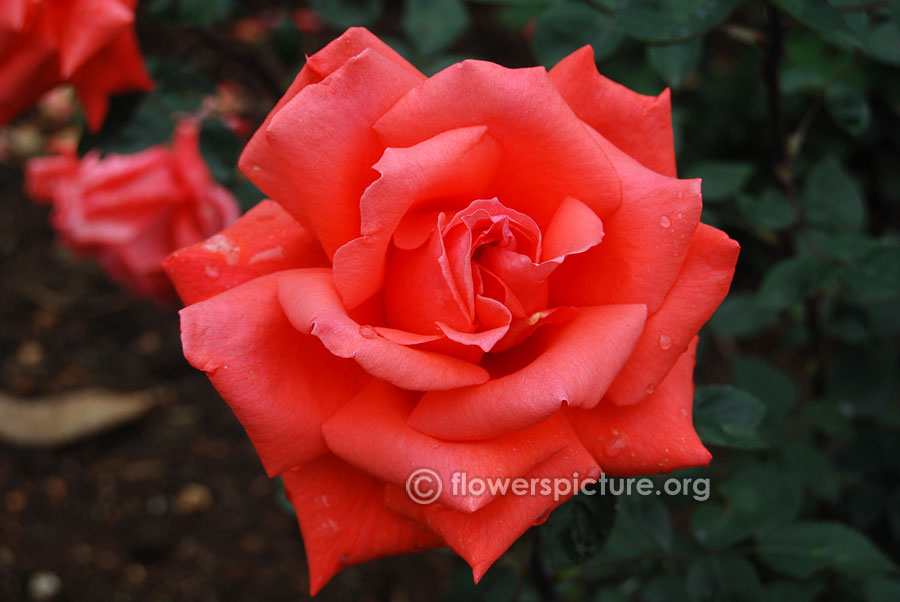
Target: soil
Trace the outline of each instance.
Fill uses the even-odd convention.
[[[240,425],[203,374],[182,359],[176,307],[164,308],[135,298],[108,282],[97,265],[76,258],[55,244],[45,207],[34,205],[23,196],[20,169],[0,165],[0,391],[28,399],[88,387],[125,391],[163,389],[165,402],[134,423],[57,450],[19,449],[0,445],[0,600],[134,601],[302,600],[308,597],[307,571],[300,532],[276,481],[269,480]],[[451,557],[440,550],[376,561],[342,571],[318,596],[316,600],[434,600],[450,581]]]

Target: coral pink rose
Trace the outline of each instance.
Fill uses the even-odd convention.
[[[206,373],[244,425],[270,475],[282,475],[303,533],[315,593],[341,568],[367,559],[446,545],[470,562],[476,580],[525,531],[563,501],[549,494],[478,494],[451,488],[454,472],[484,479],[648,474],[708,463],[710,456],[691,427],[695,335],[728,292],[739,247],[722,232],[701,223],[700,181],[676,179],[668,90],[658,97],[641,96],[598,75],[589,46],[577,51],[548,72],[542,68],[512,70],[487,62],[465,60],[428,79],[365,29],[352,29],[312,57],[246,148],[240,168],[270,197],[210,241],[176,252],[164,264],[187,307],[182,312],[182,339],[187,360]],[[434,504],[416,504],[404,489],[411,474],[426,467],[444,484]]]
[[[63,242],[80,255],[95,258],[104,266],[112,279],[123,284],[137,294],[165,302],[173,299],[174,292],[161,267],[162,260],[175,249],[198,242],[233,222],[239,214],[237,203],[230,193],[213,180],[199,152],[197,123],[186,119],[177,126],[173,148],[155,147],[133,155],[111,155],[101,159],[97,153],[90,153],[80,161],[72,154],[30,160],[26,166],[26,189],[35,200],[52,202],[52,224]]]
[[[76,88],[86,114],[88,126],[93,130],[99,129],[106,115],[110,94],[151,89],[153,84],[144,67],[133,26],[136,0],[3,0],[0,4],[0,127],[30,106],[44,93],[62,83],[71,83]]]

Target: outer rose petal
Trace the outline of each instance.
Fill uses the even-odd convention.
[[[380,336],[373,327],[357,323],[346,314],[334,285],[330,269],[304,269],[279,273],[279,297],[286,314],[295,328],[304,333],[318,337],[330,352],[341,358],[352,358],[370,374],[402,388],[417,390],[441,390],[482,383],[488,380],[488,373],[482,368],[469,362],[437,353],[407,347]]]
[[[276,203],[265,199],[229,227],[209,239],[178,250],[167,257],[163,266],[182,300],[187,305],[201,301],[257,277],[287,269],[326,266],[327,260],[316,239]]]
[[[128,31],[134,20],[134,9],[120,0],[77,0],[71,3],[72,8],[66,17],[60,39],[60,73],[63,79],[68,79],[73,73],[90,59],[116,40],[119,36]]]
[[[681,355],[672,369],[652,394],[647,396],[641,403],[629,406],[616,406],[606,401],[589,410],[568,409],[566,415],[585,446],[607,473],[616,476],[632,476],[665,472],[687,467],[707,465],[712,457],[701,442],[692,425],[692,412],[694,387],[692,378],[697,340],[696,336],[686,351]]]
[[[392,49],[364,28],[356,27],[350,29],[310,57],[286,92],[271,111],[262,125],[255,133],[246,147],[239,160],[239,165],[242,172],[253,180],[255,184],[269,196],[275,198],[289,198],[293,193],[292,185],[280,170],[273,168],[268,158],[274,154],[266,138],[266,129],[275,115],[306,86],[319,82],[342,66],[347,60],[370,48],[374,50],[401,68],[424,80],[424,76]],[[267,165],[265,170],[253,170],[252,165]]]
[[[477,496],[451,490],[452,473],[461,471],[484,478],[497,478],[521,476],[569,444],[571,433],[560,417],[554,417],[532,428],[493,439],[461,442],[441,441],[411,428],[405,423],[418,395],[394,387],[382,381],[374,380],[352,401],[323,424],[323,435],[330,450],[342,459],[381,480],[402,486],[416,470],[426,468],[435,472],[444,485],[439,502],[457,511],[471,513],[491,502],[494,497],[490,492]]]
[[[685,350],[702,325],[706,323],[729,290],[739,250],[739,244],[717,229],[701,223],[697,229],[678,278],[657,312],[648,318],[644,331],[632,355],[607,392],[608,398],[618,405],[627,405],[639,402],[659,384]]]
[[[407,91],[420,83],[421,79],[374,50],[368,49],[348,60],[320,84],[305,86],[274,115],[266,128],[266,153],[245,151],[240,167],[248,177],[262,187],[268,181],[257,177],[258,172],[269,172],[265,177],[277,176],[292,185],[286,191],[283,184],[270,188],[274,199],[299,220],[310,225],[330,258],[342,244],[360,235],[359,199],[374,177],[371,168],[384,151],[372,128],[372,124]]]
[[[641,333],[646,317],[646,310],[643,304],[581,308],[575,318],[555,331],[535,361],[510,375],[494,379],[482,385],[444,392],[430,391],[423,396],[410,416],[409,424],[414,428],[439,438],[451,440],[470,440],[496,436],[540,423],[565,405],[589,408],[597,404],[630,355]]]
[[[425,506],[417,504],[409,498],[404,490],[388,484],[386,498],[387,507],[412,518],[437,533],[453,551],[465,559],[472,568],[476,584],[492,564],[520,537],[532,526],[543,521],[551,511],[570,498],[576,492],[563,490],[561,486],[556,500],[552,491],[547,495],[541,495],[540,485],[534,490],[538,495],[519,496],[508,494],[498,498],[480,510],[471,514],[460,513],[437,504]],[[553,479],[561,478],[570,482],[576,477],[580,486],[599,477],[601,470],[585,448],[573,436],[573,441],[567,448],[550,457],[523,477],[529,483],[534,479],[549,479],[552,487]]]
[[[623,201],[619,208],[604,220],[605,237],[602,244],[581,255],[568,259],[552,277],[552,304],[591,305],[630,303],[645,303],[651,315],[657,310],[678,275],[700,217],[702,208],[700,180],[680,180],[662,176],[644,167],[594,132],[594,137],[614,163],[621,177],[623,192]]]
[[[269,475],[274,476],[325,453],[327,449],[321,434],[321,425],[330,415],[359,391],[368,378],[352,361],[335,357],[325,349],[317,338],[297,332],[288,321],[277,299],[277,274],[256,279],[204,301],[181,310],[182,341],[186,358],[193,366],[206,372],[213,384],[232,409],[247,431]]]
[[[310,572],[310,594],[315,595],[342,568],[377,558],[419,551],[441,545],[441,539],[425,528],[387,509],[384,503],[384,485],[332,456],[326,455],[282,475],[289,501],[294,505],[302,533]]]
[[[361,236],[341,247],[334,255],[335,282],[348,310],[353,308],[379,290],[384,280],[385,257],[393,235],[403,217],[418,203],[431,200],[451,200],[456,197],[483,198],[495,174],[495,168],[501,152],[496,142],[487,134],[484,125],[447,131],[409,148],[388,148],[373,168],[382,175],[367,188],[360,201]]]
[[[670,93],[667,88],[657,97],[641,95],[600,75],[595,64],[593,50],[590,46],[585,46],[566,57],[550,70],[550,78],[568,103],[579,117],[618,147],[647,167],[661,174],[672,177],[676,177],[676,166],[670,103]]]
[[[493,196],[509,207],[522,211],[544,227],[565,197],[570,195],[581,200],[602,218],[618,206],[621,194],[618,178],[609,160],[593,140],[588,130],[565,103],[542,68],[509,70],[493,63],[467,60],[442,71],[408,93],[378,120],[375,126],[385,146],[409,146],[430,138],[440,132],[465,126],[484,125],[505,151]]]

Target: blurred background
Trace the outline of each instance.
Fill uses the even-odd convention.
[[[179,117],[202,114],[201,149],[214,177],[234,193],[245,211],[262,196],[234,167],[241,149],[309,55],[351,25],[367,26],[429,75],[463,58],[487,59],[511,67],[551,65],[583,44],[593,45],[601,73],[639,92],[655,95],[670,86],[680,177],[703,177],[704,221],[722,228],[743,245],[731,294],[701,334],[694,424],[715,457],[709,469],[681,471],[681,476],[710,478],[710,499],[596,496],[571,500],[514,546],[474,589],[467,565],[444,550],[382,560],[344,570],[319,594],[319,600],[586,600],[598,602],[900,600],[900,394],[898,360],[900,318],[900,2],[847,0],[318,0],[307,2],[252,0],[140,0],[136,19],[141,48],[156,87],[151,93],[116,96],[103,129],[89,134],[71,89],[56,89],[0,132],[0,600],[209,601],[306,599],[308,586],[301,537],[278,481],[269,481],[240,426],[205,377],[182,360],[176,309],[140,300],[107,281],[101,269],[55,245],[46,207],[34,205],[23,192],[24,161],[63,148],[131,153],[168,140]]]

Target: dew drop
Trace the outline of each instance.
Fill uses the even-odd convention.
[[[359,327],[359,334],[363,337],[369,339],[374,339],[378,337],[377,333],[373,327],[368,325],[364,325]]]
[[[220,272],[218,268],[214,266],[205,266],[204,271],[205,275],[211,279],[215,280],[220,277]]]
[[[671,221],[669,217],[664,215],[660,218],[660,225],[664,228],[669,228],[671,225]]]
[[[649,385],[646,390],[646,394],[648,395],[653,394],[653,393],[655,390],[655,386],[653,385]]]
[[[670,336],[663,334],[659,336],[658,342],[660,349],[665,350],[663,351],[670,349],[672,345],[672,340]]]
[[[624,438],[616,438],[605,446],[605,450],[608,455],[612,457],[619,455],[626,445],[626,442]]]
[[[681,220],[682,219],[684,218],[684,213],[679,211],[676,215],[677,219]]]

